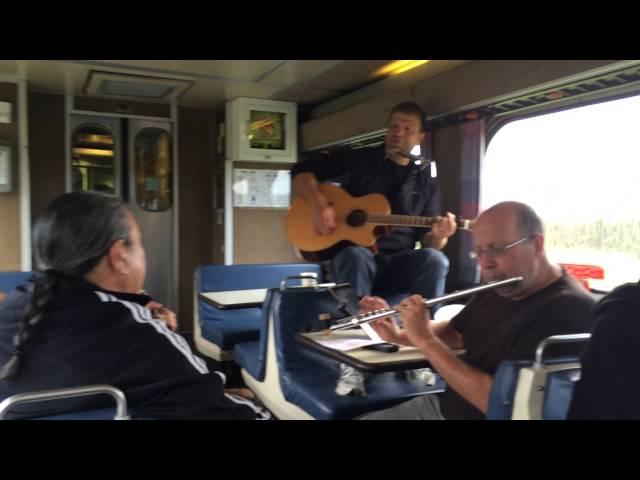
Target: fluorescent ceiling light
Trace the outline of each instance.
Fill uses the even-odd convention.
[[[429,62],[429,60],[397,60],[378,69],[375,73],[376,76],[381,75],[396,75],[407,71]]]

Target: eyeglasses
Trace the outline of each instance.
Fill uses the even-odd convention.
[[[482,250],[478,250],[469,252],[469,257],[475,260],[479,259],[482,255],[486,255],[492,260],[496,258],[500,257],[506,254],[508,250],[517,245],[533,238],[534,238],[533,234],[520,239],[516,241],[505,245],[501,247],[495,247],[489,248]]]

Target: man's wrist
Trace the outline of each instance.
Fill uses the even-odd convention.
[[[313,197],[315,205],[318,210],[323,210],[329,206],[329,203],[326,198],[319,190],[315,190],[313,193]]]
[[[418,342],[415,342],[414,345],[421,350],[425,350],[428,351],[432,350],[442,343],[435,335],[431,334],[429,335],[421,337]]]

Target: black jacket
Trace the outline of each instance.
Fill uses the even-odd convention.
[[[24,351],[20,369],[12,379],[0,381],[0,400],[17,393],[94,384],[109,384],[123,390],[134,416],[181,419],[185,418],[246,419],[267,418],[271,415],[244,398],[224,394],[225,375],[220,372],[209,372],[204,361],[193,353],[184,338],[170,331],[162,321],[152,318],[150,311],[142,306],[151,301],[148,296],[107,291],[77,278],[63,277],[52,301],[34,332],[34,336],[24,344]],[[18,288],[0,303],[0,364],[6,363],[13,353],[13,338],[31,295],[25,288]],[[98,397],[90,399],[75,399],[15,407],[15,416],[45,415],[60,412],[102,407],[113,403]]]
[[[595,308],[595,326],[590,340],[582,356],[581,380],[576,384],[568,416],[569,419],[640,419],[640,284],[627,284],[618,287],[600,301]]]

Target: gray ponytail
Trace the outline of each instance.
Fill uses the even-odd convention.
[[[0,380],[12,379],[19,369],[23,353],[24,343],[33,338],[47,306],[58,288],[61,275],[83,277],[94,269],[116,240],[124,239],[126,245],[130,244],[130,234],[126,208],[121,200],[111,195],[92,192],[73,192],[57,197],[37,219],[32,230],[33,253],[37,270],[27,311],[14,338],[14,352],[11,358],[0,370]]]

